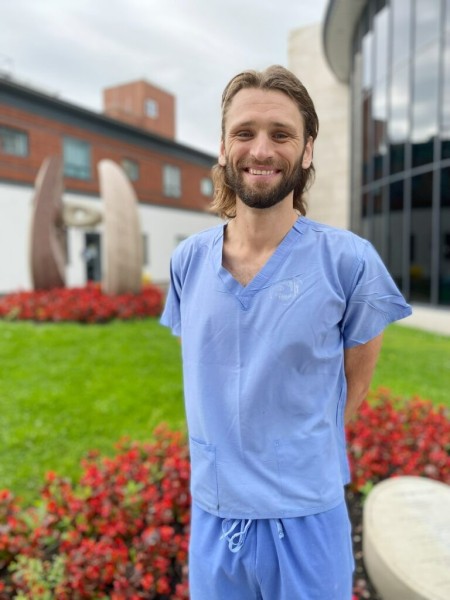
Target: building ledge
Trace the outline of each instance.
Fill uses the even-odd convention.
[[[352,55],[352,42],[355,28],[364,9],[368,0],[330,0],[326,12],[325,20],[323,28],[323,40],[324,52],[328,63],[331,69],[337,78],[344,83],[348,83],[350,79]]]

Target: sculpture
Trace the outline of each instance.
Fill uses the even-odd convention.
[[[137,199],[131,183],[122,168],[110,160],[101,160],[98,167],[101,195],[103,199],[105,208],[104,217],[104,242],[106,261],[106,271],[102,284],[103,290],[108,294],[116,294],[128,292],[138,293],[141,287],[142,253],[142,241],[137,208]]]
[[[61,157],[50,157],[45,159],[36,178],[30,238],[30,262],[32,283],[35,290],[46,290],[58,287],[65,287],[66,241],[67,227],[87,227],[103,223],[105,252],[106,257],[105,266],[106,273],[101,284],[105,294],[115,294],[130,292],[138,293],[141,287],[142,243],[137,206],[137,198],[131,184],[121,167],[109,160],[102,160],[98,165],[101,195],[104,201],[104,211],[79,202],[63,203],[63,166]]]
[[[63,190],[63,167],[61,158],[57,157],[45,158],[38,173],[35,184],[30,242],[30,257],[32,282],[34,289],[48,289],[65,286],[66,240],[66,233],[63,220],[62,194]]]

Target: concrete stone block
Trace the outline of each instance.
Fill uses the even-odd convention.
[[[370,493],[364,505],[363,530],[363,552],[365,564],[372,582],[384,600],[450,600],[450,486],[427,478],[406,476],[386,480],[376,485]]]

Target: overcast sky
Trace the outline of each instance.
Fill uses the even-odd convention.
[[[102,88],[143,78],[175,95],[177,100],[177,140],[190,146],[216,154],[218,147],[221,93],[225,85],[232,76],[246,68],[260,69],[274,63],[288,66],[288,37],[290,31],[322,21],[328,0],[167,0],[2,0],[0,18],[0,69],[30,85],[41,88],[66,100],[96,111],[102,111]]]

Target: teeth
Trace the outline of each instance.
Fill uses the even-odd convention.
[[[272,170],[253,169],[249,169],[249,173],[253,175],[261,175],[268,176],[266,175],[271,175],[275,172]]]

